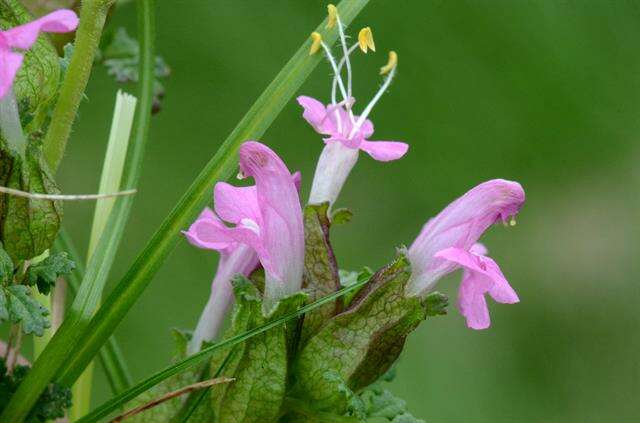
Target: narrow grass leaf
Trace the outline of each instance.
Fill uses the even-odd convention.
[[[128,388],[132,385],[133,380],[116,338],[112,335],[104,346],[99,350],[99,362],[103,369],[107,378],[112,394],[116,395]],[[71,238],[63,227],[54,245],[54,250],[60,252],[67,252],[72,260],[77,263],[75,271],[68,275],[66,279],[72,297],[76,295],[82,280],[85,274],[85,267],[79,254]]]

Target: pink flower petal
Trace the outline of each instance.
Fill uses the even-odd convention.
[[[23,61],[23,55],[0,47],[0,99],[4,97],[8,93],[12,86],[16,75]]]
[[[436,257],[443,258],[458,264],[462,266],[471,272],[485,275],[492,283],[487,287],[487,291],[496,302],[510,304],[519,302],[519,298],[504,276],[497,263],[489,257],[472,253],[459,248],[449,248],[436,253]]]
[[[249,218],[255,221],[259,224],[260,220],[260,211],[258,205],[256,186],[242,187],[236,187],[225,182],[219,182],[215,185],[214,192],[214,203],[216,212],[221,219],[231,223],[238,224],[243,218]]]
[[[221,251],[234,247],[235,240],[224,233],[225,226],[213,213],[210,209],[205,209],[200,216],[190,227],[187,231],[183,231],[183,233],[191,244],[199,248]]]
[[[363,138],[366,139],[373,135],[374,131],[374,126],[372,122],[368,119],[366,119],[360,128],[360,134],[361,132]],[[358,116],[355,117],[355,118],[357,122]]]
[[[448,260],[464,268],[463,279],[460,287],[458,304],[461,313],[466,317],[469,327],[476,329],[484,329],[490,325],[489,316],[484,295],[489,293],[496,302],[510,304],[519,302],[518,297],[505,278],[496,262],[487,256],[478,255],[460,248],[448,248],[436,253],[436,257]],[[474,246],[476,250],[481,248]]]
[[[472,272],[467,272],[461,283],[458,294],[458,308],[460,312],[465,318],[469,328],[477,330],[487,329],[490,325],[490,317],[483,289],[487,279],[484,275],[476,274]]]
[[[240,169],[245,175],[253,177],[256,183],[257,197],[261,214],[260,235],[262,246],[268,257],[263,258],[258,250],[258,255],[267,273],[266,296],[276,300],[283,295],[298,291],[301,287],[304,258],[304,236],[301,207],[298,192],[290,172],[280,157],[265,145],[249,140],[240,147]],[[265,258],[270,269],[265,265]],[[268,280],[273,277],[273,284]]]
[[[376,160],[385,162],[399,159],[407,152],[409,147],[408,144],[402,142],[386,141],[369,141],[363,140],[360,144],[359,148],[367,153]]]
[[[79,21],[77,15],[72,10],[64,9],[60,9],[44,16],[29,23],[12,28],[2,33],[6,43],[10,47],[24,49],[29,49],[37,39],[40,32],[59,33],[69,32],[75,30]]]
[[[304,108],[303,117],[318,133],[325,134],[331,134],[334,130],[334,125],[327,115],[329,110],[320,102],[312,97],[304,96],[299,96],[296,101]]]

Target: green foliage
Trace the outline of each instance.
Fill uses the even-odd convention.
[[[137,82],[139,79],[139,64],[140,50],[139,43],[134,39],[130,37],[125,28],[120,27],[113,32],[106,34],[104,38],[101,59],[109,74],[117,81],[122,83],[131,82]],[[154,111],[158,111],[161,105],[161,101],[164,96],[164,88],[160,80],[165,78],[170,75],[171,70],[162,57],[156,55],[155,59],[154,76]]]
[[[301,353],[294,367],[295,387],[292,393],[295,397],[306,401],[312,409],[325,412],[330,411],[340,415],[349,411],[352,396],[344,393],[359,391],[379,379],[393,364],[402,350],[407,335],[423,320],[436,309],[440,311],[446,298],[437,294],[438,301],[433,297],[429,300],[405,296],[405,287],[410,275],[409,263],[401,255],[393,263],[377,272],[352,301],[348,308],[328,321],[308,343]]]
[[[0,322],[4,320],[10,321],[15,324],[21,322],[22,329],[25,334],[29,334],[33,333],[38,336],[42,336],[45,328],[51,327],[47,317],[50,312],[35,299],[31,295],[29,288],[23,285],[10,285],[0,287]]]
[[[235,382],[215,387],[211,390],[215,412],[216,422],[271,422],[277,419],[286,392],[288,357],[287,332],[292,329],[285,325],[281,325],[251,338],[225,354],[219,354],[212,358],[211,365],[222,376],[236,378]],[[226,336],[228,338],[264,324],[294,311],[306,301],[307,295],[298,293],[281,300],[269,315],[264,315],[259,291],[245,278],[237,278],[234,282],[237,306],[235,308],[232,326]]]
[[[42,200],[6,195],[1,195],[0,200],[0,233],[4,247],[15,262],[32,258],[41,254],[51,246],[59,230],[62,216],[62,204],[58,201]],[[29,192],[55,194],[60,193],[42,158],[40,149],[36,142],[30,140],[24,160],[0,146],[0,183],[7,187]]]
[[[45,390],[39,398],[26,420],[27,423],[45,422],[64,417],[65,409],[71,406],[71,390],[58,384],[49,384]],[[4,409],[13,394],[30,369],[28,366],[15,366],[12,372],[8,372],[4,358],[0,357],[0,413]]]
[[[59,252],[50,255],[43,260],[30,266],[27,270],[25,279],[25,283],[31,286],[36,285],[39,292],[45,295],[49,293],[59,277],[67,275],[75,269],[75,263],[69,259],[67,253],[63,252]]]
[[[382,418],[395,423],[424,423],[424,421],[416,418],[408,412],[407,406],[406,402],[392,393],[388,390],[383,388],[379,382],[370,386],[359,395],[359,400],[361,404],[361,409],[366,419]]]
[[[303,287],[308,294],[311,301],[318,299],[336,291],[340,288],[337,262],[330,243],[329,236],[330,223],[327,214],[329,207],[329,202],[319,205],[309,205],[304,208],[305,255]],[[325,321],[340,311],[343,301],[339,299],[334,303],[330,303],[305,315],[301,344],[305,344],[307,339],[315,333]]]

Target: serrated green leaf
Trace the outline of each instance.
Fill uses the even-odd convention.
[[[32,265],[27,269],[25,283],[30,286],[37,285],[38,291],[43,294],[48,294],[56,282],[59,277],[67,275],[75,269],[75,263],[69,259],[67,253],[62,252],[49,255],[48,257],[36,264]]]
[[[109,75],[113,76],[116,81],[121,83],[130,82],[137,82],[139,78],[139,62],[140,50],[138,42],[127,34],[126,29],[121,27],[116,30],[110,37],[107,37],[106,47],[102,50],[102,59]],[[160,80],[169,76],[171,72],[170,68],[162,57],[156,55],[154,70],[154,84],[153,88],[154,96],[154,111],[158,108],[164,95],[164,88]]]
[[[214,402],[216,421],[223,422],[271,422],[277,420],[285,393],[288,362],[287,329],[286,325],[277,327],[251,338],[231,351],[232,357],[220,372],[221,376],[234,377],[235,381],[224,386],[214,387],[211,394]],[[269,315],[265,316],[262,310],[262,304],[258,297],[258,290],[245,278],[236,278],[234,285],[238,310],[235,314],[231,335],[259,326],[293,312],[307,300],[307,294],[298,293],[280,300]],[[214,358],[212,366],[220,364]]]
[[[402,350],[406,337],[428,314],[427,302],[417,297],[406,297],[404,289],[410,275],[408,263],[404,257],[400,256],[393,263],[377,272],[355,297],[347,310],[331,319],[309,342],[300,355],[294,369],[296,384],[294,393],[296,397],[306,401],[317,410],[330,410],[338,414],[346,412],[348,405],[340,389],[341,383],[356,392],[376,381],[391,367]],[[339,374],[339,379],[328,380],[326,375],[332,372]]]
[[[305,240],[305,261],[303,281],[303,288],[309,295],[310,300],[314,301],[336,291],[340,288],[340,282],[337,263],[331,245],[329,238],[330,221],[327,215],[329,208],[329,202],[318,205],[307,205],[303,212]],[[300,346],[305,345],[307,340],[318,331],[322,324],[341,310],[343,301],[339,300],[334,303],[328,304],[306,315],[305,314]]]
[[[378,419],[382,418],[392,422],[420,423],[424,423],[424,421],[416,418],[409,413],[406,402],[388,390],[383,388],[380,384],[374,384],[361,393],[359,397],[362,401],[364,414],[366,419]]]
[[[51,246],[59,230],[62,216],[62,202],[3,195],[0,199],[1,207],[0,224],[1,235],[5,250],[15,262],[32,258],[41,254]],[[43,160],[38,146],[31,142],[27,147],[25,159],[14,157],[5,150],[1,158],[9,168],[5,181],[7,187],[29,192],[55,194],[60,193]]]
[[[42,336],[44,329],[50,327],[50,323],[46,317],[49,313],[47,309],[40,304],[37,300],[30,296],[30,292],[28,287],[23,285],[9,285],[0,288],[0,320],[9,320],[13,323],[21,323],[23,332],[27,334],[33,333],[38,336]]]

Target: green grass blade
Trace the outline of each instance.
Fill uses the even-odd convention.
[[[96,315],[82,338],[82,342],[65,361],[65,365],[57,380],[65,384],[72,384],[87,364],[112,333],[141,295],[163,262],[180,238],[180,230],[184,229],[210,198],[212,186],[215,182],[230,177],[237,165],[237,150],[243,141],[260,138],[276,117],[293,96],[315,67],[322,59],[320,53],[310,57],[308,53],[310,42],[308,38],[261,95],[225,141],[218,151],[201,172],[157,231],[120,282],[116,286]],[[348,25],[369,1],[367,0],[343,0],[338,6],[342,21]],[[337,39],[337,27],[329,31],[325,30],[326,20],[316,30],[324,33],[323,38],[330,45]]]
[[[105,230],[93,255],[91,256],[87,270],[73,303],[68,311],[63,323],[23,381],[0,417],[0,421],[18,422],[23,421],[47,385],[59,375],[61,368],[74,352],[84,341],[85,331],[99,303],[103,289],[125,229],[133,202],[133,196],[118,198],[108,219]],[[127,156],[124,174],[124,188],[134,188],[137,184],[139,177],[150,124],[153,89],[153,77],[155,56],[154,49],[154,0],[141,0],[137,3],[140,10],[141,33],[140,40],[141,49],[140,66],[140,106],[136,114],[132,147]],[[112,334],[108,334],[84,364],[83,369]]]
[[[75,423],[87,423],[94,422],[108,415],[122,405],[166,379],[179,373],[207,359],[214,352],[221,349],[232,347],[252,337],[283,324],[323,305],[333,301],[349,292],[357,290],[370,281],[367,279],[343,288],[310,304],[304,306],[297,310],[270,322],[212,345],[162,370],[106,402],[86,416],[80,419]]]
[[[103,193],[116,192],[121,185],[121,180],[126,158],[137,100],[134,96],[118,91],[116,95],[116,99],[111,128],[103,165],[98,192]],[[69,412],[69,417],[74,420],[87,413],[90,409],[92,393],[93,371],[93,362],[87,366],[84,372],[72,387],[73,404]],[[89,241],[87,257],[91,257],[104,231],[109,216],[115,203],[114,197],[106,199],[101,199],[96,202],[93,221]]]
[[[108,341],[99,352],[98,360],[106,375],[112,392],[115,395],[123,391],[132,385],[133,380],[125,360],[115,337],[111,336]],[[81,258],[74,244],[66,230],[63,227],[54,245],[55,250],[61,252],[67,252],[72,260],[76,263],[76,270],[67,276],[66,280],[71,294],[75,297],[85,273],[85,267]]]
[[[103,193],[117,192],[120,187],[126,158],[137,100],[134,96],[124,93],[119,90],[117,94],[111,129],[104,160],[98,192]],[[88,257],[92,255],[103,232],[109,215],[113,208],[115,202],[115,198],[98,199],[95,208],[93,222],[89,240]]]

